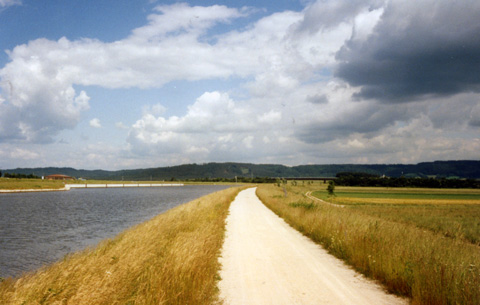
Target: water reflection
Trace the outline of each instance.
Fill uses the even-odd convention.
[[[62,258],[67,253],[80,250],[88,246],[93,246],[103,239],[112,237],[129,227],[147,220],[173,207],[212,192],[226,188],[228,186],[184,186],[177,187],[133,188],[105,189],[76,189],[66,192],[24,193],[18,194],[0,194],[0,277],[16,276],[26,271],[34,270],[45,264],[50,263]]]

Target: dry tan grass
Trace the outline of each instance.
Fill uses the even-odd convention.
[[[342,259],[357,270],[370,277],[382,282],[389,291],[412,298],[412,304],[479,304],[480,296],[480,248],[459,238],[451,238],[411,225],[383,219],[358,212],[353,209],[317,203],[306,197],[305,193],[319,188],[287,186],[287,194],[286,198],[282,188],[271,185],[260,185],[256,193],[265,204],[288,223],[316,242],[324,246],[329,252]]]
[[[9,278],[0,284],[0,304],[214,304],[218,303],[216,286],[219,268],[218,257],[223,241],[225,220],[230,203],[239,191],[239,188],[231,188],[198,199],[169,211],[124,232],[113,239],[105,241],[93,249],[70,255],[53,265],[14,280]]]

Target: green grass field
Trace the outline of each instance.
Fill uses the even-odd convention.
[[[335,193],[336,197],[328,197],[327,191],[321,190],[311,193],[315,196],[333,203],[342,204],[355,211],[387,220],[399,222],[430,230],[448,237],[453,237],[463,239],[480,246],[480,190],[464,189],[449,189],[445,190],[435,189],[408,189],[376,188],[338,187],[339,191]]]
[[[341,198],[367,198],[371,199],[375,198],[394,199],[407,199],[450,200],[478,200],[480,204],[480,190],[476,189],[437,189],[415,188],[396,188],[374,187],[339,187],[337,186],[335,190],[335,196]],[[329,196],[325,190],[322,189],[312,193],[315,196],[322,199],[326,199]]]
[[[366,198],[382,198],[405,199],[429,199],[431,200],[436,199],[459,200],[480,200],[480,194],[463,194],[461,193],[457,194],[447,193],[443,194],[437,193],[402,193],[395,191],[390,192],[337,192],[335,193],[337,197],[343,197]]]
[[[33,189],[60,189],[64,187],[63,181],[44,180],[38,179],[14,179],[0,178],[0,190],[10,190]]]

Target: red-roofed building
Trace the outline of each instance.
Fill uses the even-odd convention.
[[[49,175],[44,177],[45,179],[50,180],[76,180],[74,179],[76,178],[65,175],[59,174],[52,174],[54,175]]]

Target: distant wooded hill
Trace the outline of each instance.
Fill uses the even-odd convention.
[[[54,167],[38,168],[22,168],[1,170],[2,173],[14,173],[30,175],[43,176],[54,174],[62,174],[78,178],[133,181],[148,180],[180,180],[224,178],[247,177],[251,178],[258,177],[295,177],[299,178],[318,177],[333,177],[340,172],[358,172],[391,177],[423,177],[446,178],[467,178],[480,179],[480,161],[437,161],[414,164],[368,164],[364,165],[354,164],[310,165],[302,165],[290,167],[282,165],[268,164],[233,163],[221,163],[187,164],[178,166],[114,171],[96,170],[79,170],[72,168],[58,168]]]

